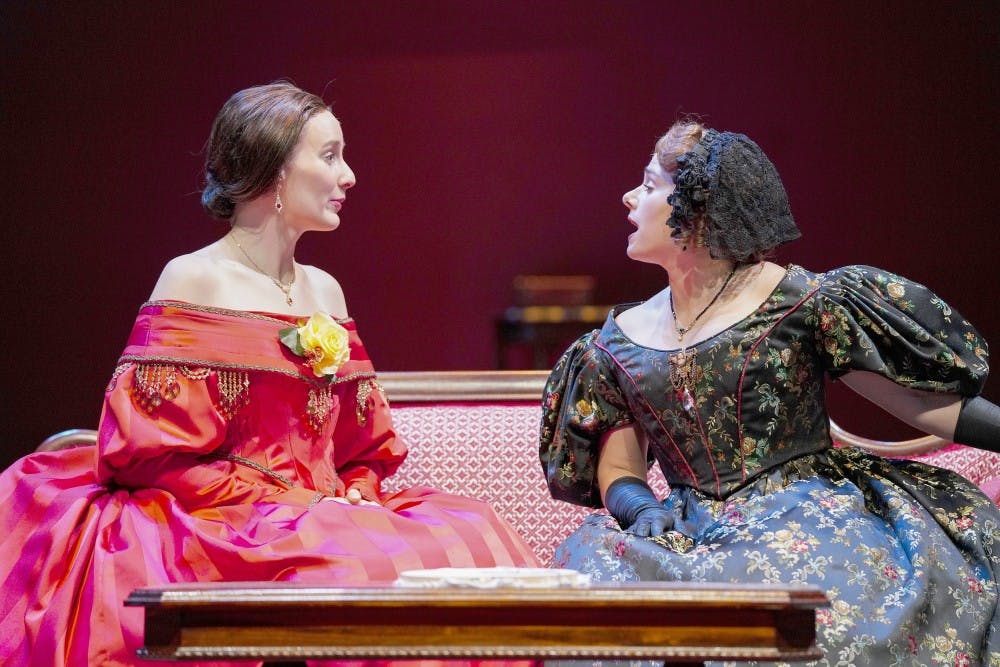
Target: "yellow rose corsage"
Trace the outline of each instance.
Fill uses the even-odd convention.
[[[300,327],[290,327],[279,331],[279,340],[295,354],[305,358],[306,362],[316,377],[333,376],[341,366],[349,360],[350,356],[348,331],[327,314],[318,311],[307,320],[300,322]]]

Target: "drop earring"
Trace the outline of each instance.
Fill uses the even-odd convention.
[[[280,214],[283,208],[283,203],[280,196],[280,192],[276,192],[276,197],[274,205],[275,210]]]

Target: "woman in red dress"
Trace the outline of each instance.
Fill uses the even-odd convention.
[[[387,404],[337,281],[323,270],[295,262],[296,243],[305,232],[335,230],[355,175],[345,159],[342,127],[321,99],[284,82],[239,91],[220,110],[209,139],[203,207],[230,224],[230,229],[218,242],[169,262],[138,317],[106,392],[97,446],[28,455],[0,475],[0,660],[4,665],[132,665],[142,638],[142,610],[121,605],[132,589],[175,582],[265,580],[353,583],[393,580],[402,570],[441,567],[537,566],[528,545],[483,502],[421,488],[383,495],[379,484],[402,464],[407,450],[393,431]]]

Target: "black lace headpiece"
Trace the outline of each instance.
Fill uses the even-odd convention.
[[[667,198],[674,210],[667,222],[674,237],[691,234],[699,215],[703,216],[704,242],[714,258],[747,261],[801,235],[793,220],[786,193],[776,169],[758,145],[745,135],[708,129],[693,149],[677,158],[678,168],[674,177],[675,189]]]

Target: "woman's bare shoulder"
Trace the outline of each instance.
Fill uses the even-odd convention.
[[[216,261],[203,249],[196,252],[178,256],[168,261],[164,267],[150,296],[150,300],[176,300],[194,303],[211,303],[211,298],[220,282],[219,271]]]
[[[348,317],[345,295],[339,282],[330,274],[325,271],[314,266],[300,264],[299,266],[303,271],[309,283],[311,290],[319,305],[324,311],[335,317],[342,318]]]

